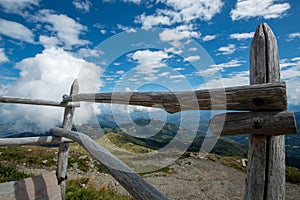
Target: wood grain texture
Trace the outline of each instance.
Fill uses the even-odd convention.
[[[52,133],[59,136],[68,138],[76,142],[86,149],[104,168],[108,170],[111,175],[136,199],[141,200],[163,200],[167,198],[161,193],[139,176],[122,162],[104,148],[98,143],[85,134],[77,132],[69,131],[65,129],[57,128],[53,128],[49,131]]]
[[[69,143],[65,142],[59,145],[58,160],[56,174],[57,174],[58,182],[61,187],[61,189],[62,199],[65,200],[66,183],[65,179],[67,178],[67,170],[69,151]],[[66,107],[64,113],[64,115],[62,127],[63,128],[67,130],[71,130],[73,117],[75,111],[75,107]],[[74,80],[70,90],[70,95],[73,95],[78,94],[79,90],[78,80]]]
[[[210,129],[213,131],[211,132],[220,133],[223,135],[230,135],[251,134],[274,135],[290,134],[294,134],[297,132],[296,127],[294,115],[292,112],[283,111],[279,112],[238,112],[234,113],[234,112],[217,115],[212,118],[210,122]]]
[[[244,199],[247,200],[261,199],[268,200],[277,200],[285,198],[285,163],[284,140],[284,136],[269,136],[273,134],[268,132],[268,135],[249,135],[248,162],[246,188]],[[268,25],[264,23],[259,25],[256,30],[250,49],[250,84],[256,84],[280,82],[280,71],[278,53],[278,49],[276,39],[272,31]]]
[[[267,152],[268,156],[266,172],[267,176],[266,188],[265,197],[268,200],[284,200],[285,198],[285,140],[285,136],[267,136]],[[267,82],[269,83],[280,82],[280,64],[278,52],[278,47],[276,38],[271,29],[266,23],[263,27],[265,33],[267,46],[266,50],[267,72]]]
[[[30,145],[36,145],[53,144],[59,144],[65,142],[74,142],[66,138],[63,138],[55,136],[41,136],[39,137],[33,137],[15,138],[0,138],[0,146],[11,146]]]
[[[206,90],[205,90],[174,92],[137,92],[95,93],[97,94],[89,93],[83,93],[63,98],[65,102],[75,102],[84,101],[102,103],[108,103],[132,105],[144,106],[148,107],[161,108],[170,113],[174,113],[186,110],[211,110],[212,108],[215,110],[221,109],[222,110],[251,110],[255,111],[260,110],[285,110],[287,106],[286,91],[285,83],[277,83],[275,84],[267,84],[248,86],[243,86]],[[227,101],[223,101],[225,97]],[[213,101],[215,105],[211,105]]]
[[[73,103],[59,102],[47,100],[36,99],[22,98],[16,97],[0,96],[0,103],[6,103],[23,104],[35,105],[46,106],[64,107],[78,107],[81,106],[77,103]]]

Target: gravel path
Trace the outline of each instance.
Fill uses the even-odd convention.
[[[223,199],[238,200],[243,199],[246,174],[230,167],[226,167],[217,161],[213,161],[205,159],[195,158],[183,158],[178,160],[170,166],[171,172],[167,174],[160,172],[144,175],[145,180],[149,182],[166,195],[169,199],[178,200],[197,199],[206,200],[225,200]],[[84,177],[88,177],[99,187],[109,187],[114,189],[118,192],[124,194],[129,194],[109,175],[93,171],[88,173],[81,172],[77,170],[72,169],[68,171],[68,179],[76,179]],[[300,185],[298,185],[287,183],[286,196],[286,200],[300,200]],[[48,170],[40,170],[23,168],[23,171],[36,174],[40,174]]]

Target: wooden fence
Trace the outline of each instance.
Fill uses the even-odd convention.
[[[211,110],[214,101],[213,109],[224,109],[223,101],[218,104],[218,99],[211,99],[210,93],[226,95],[226,109],[242,111],[243,112],[231,112],[215,116],[211,119],[210,128],[213,132],[219,132],[223,135],[249,134],[248,164],[245,195],[244,200],[258,199],[271,200],[285,199],[285,167],[284,134],[292,134],[297,132],[293,113],[287,111],[286,85],[280,81],[280,71],[277,42],[273,32],[267,24],[260,24],[257,28],[251,45],[250,56],[250,85],[221,89],[178,92],[141,92],[125,93],[79,93],[78,81],[74,81],[71,88],[70,95],[64,95],[63,100],[59,102],[9,97],[0,97],[0,102],[65,107],[62,128],[53,128],[49,131],[57,136],[49,137],[39,137],[4,139],[0,139],[0,145],[6,146],[13,145],[22,145],[59,144],[59,150],[56,176],[61,187],[62,196],[65,200],[65,195],[69,146],[69,142],[76,142],[82,146],[109,171],[112,176],[136,199],[143,199],[155,200],[167,198],[123,163],[85,134],[71,131],[73,115],[76,107],[83,101],[90,102],[123,104],[162,108],[171,114],[185,110]],[[190,95],[197,96],[198,105],[192,104]]]

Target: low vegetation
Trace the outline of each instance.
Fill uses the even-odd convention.
[[[112,200],[110,199],[119,200],[132,200],[132,198],[128,196],[119,194],[114,190],[110,188],[98,188],[87,178],[83,178],[81,179],[75,180],[71,180],[67,181],[67,185],[66,198],[68,200],[92,200],[90,199],[97,200]]]
[[[4,147],[0,148],[0,182],[5,182],[15,180],[20,180],[32,176],[32,174],[27,174],[19,171],[17,166],[23,166],[31,168],[47,168],[52,170],[56,168],[57,160],[57,147],[48,147],[23,146],[19,147]],[[66,198],[74,200],[95,199],[108,199],[125,200],[132,198],[128,196],[119,194],[111,188],[106,187],[102,188],[98,188],[87,178],[84,178],[76,180],[68,180],[67,185]],[[211,160],[220,162],[224,165],[246,172],[246,167],[243,167],[241,161],[245,156],[244,146],[238,145],[230,140],[225,139],[218,142],[214,151],[221,155],[213,154],[207,155],[207,158]],[[107,138],[117,147],[133,153],[149,153],[155,151],[155,148],[149,148],[149,144],[159,144],[164,143],[163,138],[161,138],[155,142],[153,141],[139,140],[133,137],[129,137],[128,135],[113,133],[111,129],[107,129]],[[68,167],[84,172],[88,172],[92,170],[107,173],[107,171],[82,148],[76,144],[71,144],[69,163]],[[292,167],[286,167],[286,180],[291,183],[300,184],[300,170]],[[149,173],[157,172],[167,174],[174,173],[168,166]],[[141,173],[140,175],[147,175],[148,173]],[[227,146],[231,143],[230,147]]]
[[[286,181],[292,183],[296,184],[300,184],[300,170],[296,168],[287,166],[286,169]]]
[[[15,166],[11,165],[5,166],[0,164],[0,183],[4,182],[13,181],[21,180],[32,176],[31,174],[27,174],[19,171]]]

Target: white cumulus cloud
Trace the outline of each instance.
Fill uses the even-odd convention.
[[[209,21],[217,14],[220,13],[224,3],[220,0],[215,0],[213,3],[209,0],[191,0],[187,1],[177,0],[158,0],[157,3],[163,3],[168,7],[165,9],[158,8],[154,14],[146,15],[145,13],[137,17],[135,22],[142,24],[142,28],[146,29],[150,29],[154,26],[161,25],[173,25],[177,23],[188,24],[191,22],[196,20]]]
[[[35,18],[38,21],[50,24],[50,26],[46,26],[47,29],[52,33],[51,37],[56,37],[63,45],[64,43],[64,47],[68,49],[72,48],[74,46],[80,46],[85,45],[89,43],[87,40],[83,40],[79,38],[81,34],[83,34],[87,29],[87,27],[82,25],[66,15],[62,14],[55,14],[53,11],[49,10],[41,10],[39,15]]]
[[[236,50],[236,46],[233,44],[228,44],[230,45],[221,47],[218,49],[219,53],[218,55],[228,55],[233,54]]]
[[[13,21],[10,21],[3,19],[0,18],[0,34],[1,34],[14,39],[27,42],[30,43],[34,43],[34,35],[31,30],[28,29],[28,28],[21,24]]]
[[[199,19],[206,21],[210,21],[214,15],[215,15],[220,12],[222,7],[223,7],[223,2],[220,0],[215,0],[213,3],[209,0],[191,0],[187,1],[179,0],[158,0],[161,2],[165,4],[174,10],[174,11],[179,13],[181,17],[181,20],[187,22],[192,20]]]
[[[0,64],[3,63],[10,61],[9,60],[5,53],[4,49],[2,48],[0,48]]]
[[[135,60],[138,64],[136,68],[134,69],[136,70],[140,73],[147,75],[152,74],[158,72],[158,69],[165,66],[165,63],[163,63],[163,60],[169,58],[168,54],[166,52],[162,51],[141,50],[140,50],[138,51],[137,51],[132,55],[132,59]]]
[[[1,95],[29,98],[41,99],[57,101],[62,101],[62,94],[69,94],[70,86],[76,77],[79,82],[80,92],[95,92],[101,85],[97,82],[102,69],[95,65],[74,57],[69,53],[61,49],[53,48],[49,49],[46,49],[35,57],[27,58],[16,64],[16,68],[20,70],[20,76],[15,83],[6,87],[5,90],[1,90]],[[16,105],[5,105],[0,112],[2,116],[5,114],[5,118],[9,121],[28,121],[36,125],[43,131],[47,130],[52,127],[61,123],[63,112],[62,108]],[[83,104],[80,108],[76,109],[78,122],[83,122],[89,119],[94,114],[89,104]]]
[[[282,80],[286,82],[287,86],[287,93],[289,101],[290,104],[295,105],[300,105],[300,91],[299,87],[300,75],[300,57],[293,57],[295,58],[287,59],[281,59],[280,63],[281,71],[281,76]]]
[[[288,41],[289,41],[293,40],[297,38],[300,38],[300,32],[294,32],[296,33],[292,33],[288,34]]]
[[[217,38],[217,35],[207,35],[202,38],[202,39],[204,42],[213,40]]]
[[[73,6],[74,5],[76,9],[81,10],[85,12],[89,12],[90,8],[92,4],[91,1],[87,0],[74,0],[73,2]]]
[[[253,38],[255,32],[251,32],[247,33],[236,33],[230,34],[230,37],[231,39],[242,40]]]
[[[0,6],[5,12],[10,13],[22,14],[24,9],[27,8],[32,8],[34,6],[38,6],[40,1],[41,0],[1,0],[0,2]]]
[[[194,62],[200,60],[200,56],[196,55],[192,55],[194,56],[189,56],[185,58],[184,57],[184,61],[190,62]]]
[[[210,67],[203,71],[198,72],[197,74],[204,75],[212,75],[214,74],[223,72],[225,68],[239,67],[243,65],[241,64],[245,62],[246,61],[242,61],[237,59],[233,59],[227,62],[211,65]]]
[[[249,19],[247,18],[258,17],[262,17],[266,19],[277,18],[282,17],[286,12],[291,7],[289,3],[280,3],[283,1],[273,0],[238,0],[236,6],[231,12],[231,16],[232,20]]]
[[[183,47],[186,39],[195,38],[199,38],[201,34],[197,31],[193,30],[196,28],[191,25],[181,25],[171,29],[164,29],[160,34],[159,32],[159,37],[161,41],[170,43],[170,44],[178,50]]]

